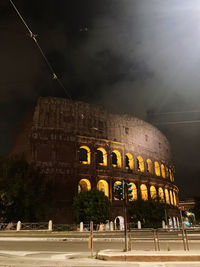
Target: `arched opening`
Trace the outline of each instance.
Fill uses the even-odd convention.
[[[133,156],[129,153],[128,152],[125,156],[125,165],[126,169],[128,169],[133,170],[134,166],[134,161]]]
[[[78,193],[80,193],[82,191],[87,191],[91,190],[91,184],[89,180],[87,179],[82,179],[79,181],[78,188]]]
[[[112,152],[112,166],[115,167],[119,167],[120,169],[121,165],[121,155],[119,151],[115,150]]]
[[[162,188],[160,187],[158,190],[159,197],[161,201],[164,201],[164,193]]]
[[[173,190],[173,195],[174,203],[175,207],[177,205],[176,198],[176,194]]]
[[[79,149],[79,155],[78,153],[79,157],[79,161],[83,164],[90,164],[91,162],[91,153],[89,147],[85,146],[81,146]]]
[[[169,194],[168,189],[165,189],[165,195],[166,203],[169,204],[170,204]]]
[[[157,194],[155,186],[151,186],[150,189],[150,193],[151,199],[155,199],[157,196]]]
[[[170,193],[170,201],[172,205],[174,205],[173,196],[171,189],[169,193]]]
[[[114,221],[115,230],[124,230],[124,218],[121,216],[117,216]]]
[[[103,191],[105,195],[105,196],[109,197],[109,187],[107,181],[103,180],[99,180],[97,184],[97,188],[99,191]]]
[[[103,148],[99,148],[97,149],[96,160],[98,164],[103,166],[107,166],[107,154],[105,149]]]
[[[160,166],[158,162],[156,161],[154,164],[155,170],[155,174],[158,176],[160,176]]]
[[[169,170],[167,166],[166,169],[166,178],[169,178]]]
[[[147,186],[145,184],[142,184],[141,186],[140,184],[140,188],[141,198],[146,201],[147,199],[148,201],[148,193]]]
[[[114,184],[113,188],[113,192],[115,192],[115,185],[121,184],[123,182],[119,181],[116,181]],[[114,200],[119,200],[115,197],[114,195]]]
[[[153,173],[153,165],[151,160],[149,159],[147,159],[147,172],[152,173]]]
[[[144,161],[142,157],[140,156],[138,156],[137,159],[137,170],[143,172],[144,172]]]
[[[171,169],[169,169],[169,176],[171,181],[173,182],[173,174]]]
[[[129,189],[132,189],[132,197],[131,201],[137,200],[137,188],[135,184],[131,182],[130,185],[131,183],[131,188]]]
[[[166,178],[165,168],[163,164],[161,164],[161,169],[162,177],[165,178]]]

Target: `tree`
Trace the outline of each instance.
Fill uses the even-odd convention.
[[[145,201],[141,199],[130,202],[129,203],[129,212],[130,222],[134,222],[141,221],[143,227],[156,228],[158,228],[162,226],[162,220],[165,220],[165,210],[167,210],[172,207],[166,203],[162,202],[158,199],[153,199],[146,201]]]
[[[95,224],[100,223],[105,223],[109,218],[109,202],[108,197],[106,197],[102,191],[99,191],[95,189],[94,190],[88,191],[81,191],[74,199],[73,206],[75,217],[75,221],[78,223],[83,222],[88,224],[92,220]]]
[[[28,164],[26,160],[22,157],[14,157],[10,158],[0,158],[0,196],[1,220],[6,221],[19,221],[17,220],[26,221],[36,221],[43,216],[47,209],[47,203],[50,199],[50,195],[49,193],[48,186],[45,182],[44,175],[40,171],[40,170],[32,165]]]

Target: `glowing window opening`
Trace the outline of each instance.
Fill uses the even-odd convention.
[[[150,189],[150,193],[151,199],[155,199],[157,196],[157,194],[155,186],[151,186]]]
[[[98,162],[98,164],[103,166],[107,166],[107,154],[105,149],[100,147],[101,148],[97,148],[97,153],[99,150],[102,154],[103,162]]]
[[[162,188],[160,187],[158,190],[159,198],[160,196],[161,201],[164,201],[164,192]]]
[[[121,155],[119,151],[115,150],[113,151],[112,152],[112,166],[115,167],[119,167],[120,169],[121,165]]]
[[[147,199],[148,201],[148,193],[147,186],[144,184],[143,184],[141,185],[140,186],[141,198],[146,201]]]
[[[158,162],[157,161],[154,163],[155,169],[155,174],[158,176],[160,176],[160,166]]]
[[[109,197],[109,187],[107,181],[103,180],[99,180],[97,184],[97,189],[100,191],[104,192],[105,196]]]
[[[81,160],[79,161],[83,164],[91,164],[91,153],[89,147],[85,146],[81,146],[79,149],[79,154],[81,149],[88,151],[87,152],[87,160]],[[80,154],[79,155],[80,157]]]
[[[165,193],[166,203],[169,204],[170,204],[169,193],[167,189],[165,189]]]
[[[174,204],[173,197],[171,189],[169,193],[170,193],[170,201],[173,206]]]
[[[127,169],[129,169],[133,170],[134,168],[134,161],[133,156],[129,153],[128,152],[125,156],[125,165]]]
[[[177,204],[176,199],[176,195],[174,191],[173,192],[174,203],[175,207]]]
[[[153,165],[151,160],[149,159],[147,159],[147,172],[152,173],[153,173]]]
[[[137,188],[135,184],[131,182],[130,184],[133,186],[131,186],[132,192],[132,196],[131,201],[137,200]]]
[[[78,188],[78,193],[80,193],[82,191],[90,191],[91,189],[91,184],[89,180],[87,179],[82,179],[79,181]]]
[[[142,157],[140,156],[138,156],[137,159],[137,167],[138,171],[144,172],[144,161]]]
[[[165,178],[166,178],[166,174],[164,165],[162,163],[161,165],[161,169],[162,177]]]
[[[114,183],[113,192],[115,191],[115,185],[121,184],[123,182],[119,181],[117,181]],[[114,197],[114,200],[120,200],[118,199]]]

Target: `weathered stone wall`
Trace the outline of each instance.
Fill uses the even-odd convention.
[[[32,117],[25,125],[22,129],[10,154],[17,154],[25,152],[28,160],[40,167],[54,186],[54,219],[57,222],[72,222],[72,204],[73,198],[78,192],[78,184],[81,179],[87,179],[90,183],[92,188],[97,187],[98,181],[102,179],[108,183],[109,189],[109,197],[112,206],[111,211],[113,219],[118,215],[122,215],[122,205],[119,201],[114,200],[113,191],[114,183],[123,179],[136,183],[138,196],[140,195],[140,185],[145,184],[148,189],[149,199],[150,197],[150,186],[155,186],[157,191],[159,187],[166,188],[176,193],[177,203],[178,201],[177,194],[178,190],[173,181],[170,177],[163,178],[147,171],[147,165],[146,160],[150,159],[164,165],[173,171],[173,165],[171,161],[171,157],[170,146],[167,139],[158,129],[147,123],[139,119],[125,115],[110,114],[101,107],[94,106],[81,102],[74,102],[67,99],[46,97],[39,99]],[[91,156],[91,160],[90,164],[82,164],[79,160],[78,151],[82,145],[89,147]],[[107,166],[100,166],[96,160],[96,152],[99,147],[105,148],[107,158]],[[113,167],[111,160],[111,155],[114,150],[120,151],[122,162],[121,167]],[[126,153],[132,154],[134,161],[134,168],[130,170],[125,167],[125,157]],[[139,155],[143,158],[145,167],[143,172],[137,170],[137,164],[136,160]]]

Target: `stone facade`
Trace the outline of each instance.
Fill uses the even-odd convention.
[[[171,159],[171,154],[169,142],[163,134],[156,128],[148,123],[137,118],[126,115],[122,115],[110,114],[101,107],[93,106],[89,104],[81,102],[74,102],[68,99],[47,97],[39,99],[34,111],[29,114],[22,128],[9,155],[18,154],[24,154],[28,161],[33,163],[40,167],[54,186],[54,221],[64,223],[73,221],[72,210],[72,205],[73,197],[78,194],[78,191],[97,187],[99,190],[103,190],[110,200],[111,204],[111,215],[113,219],[117,216],[122,214],[122,201],[115,200],[113,193],[114,184],[123,180],[133,183],[134,197],[150,198],[159,195],[165,201],[174,205],[178,205],[178,189],[174,183],[174,168]]]

